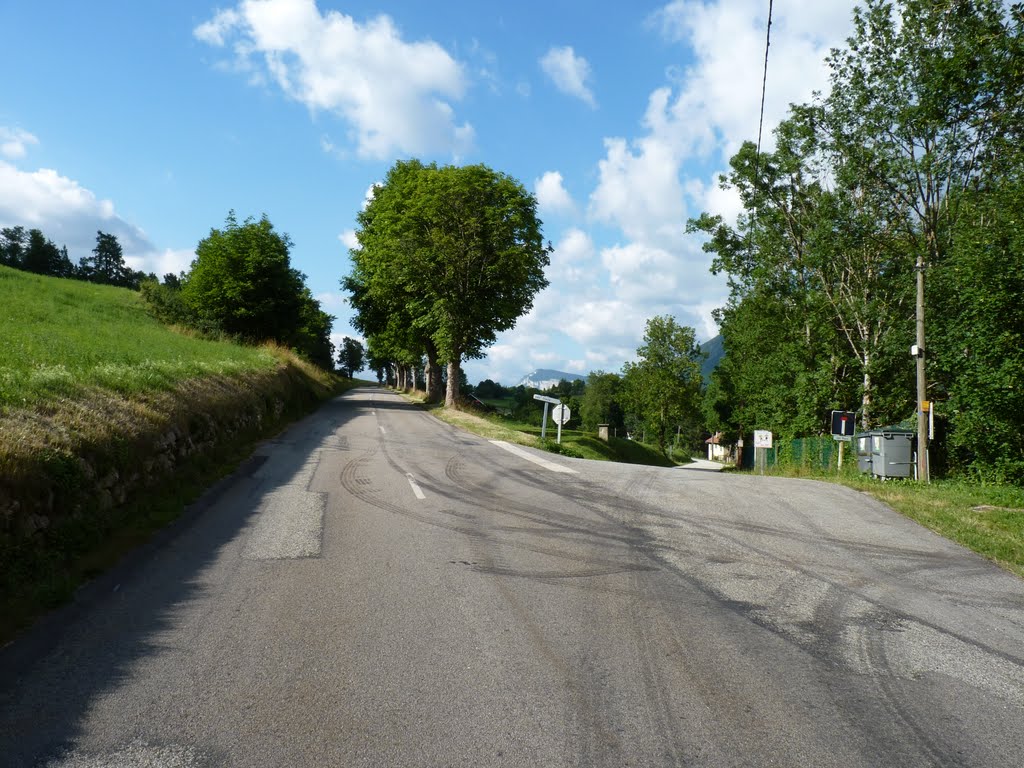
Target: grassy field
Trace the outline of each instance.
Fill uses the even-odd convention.
[[[939,481],[926,485],[910,481],[881,481],[864,478],[842,478],[842,483],[869,494],[933,531],[980,554],[1019,576],[1024,577],[1024,489],[1004,486],[988,486],[955,481]]]
[[[139,294],[125,289],[40,276],[0,266],[0,409],[12,407],[32,408],[38,404],[62,398],[77,399],[94,386],[125,395],[149,391],[167,391],[183,380],[208,375],[229,375],[252,370],[272,370],[280,361],[270,350],[199,339],[171,331],[146,313]]]
[[[218,478],[232,471],[257,444],[341,390],[361,383],[345,381],[306,362],[288,350],[272,346],[246,347],[225,341],[206,340],[165,327],[147,314],[139,294],[125,289],[39,276],[0,266],[0,617],[0,644],[44,611],[68,600],[79,583],[105,570],[173,519]]]

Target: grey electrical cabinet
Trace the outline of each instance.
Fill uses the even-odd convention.
[[[872,472],[872,438],[875,433],[874,431],[869,431],[856,434],[854,440],[856,447],[858,471],[865,474]]]
[[[913,450],[914,434],[911,430],[899,429],[884,429],[871,432],[871,471],[874,476],[884,479],[891,478],[908,478],[913,476],[916,464]]]

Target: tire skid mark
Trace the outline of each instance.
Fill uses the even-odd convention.
[[[534,526],[506,527],[507,530],[528,532],[540,535],[563,535],[577,537],[581,535],[597,538],[603,545],[634,545],[640,537],[636,532],[622,533],[623,527],[620,521],[609,521],[605,526],[591,522],[589,527],[582,527],[579,516],[550,510],[538,510],[536,505],[524,504],[498,493],[486,483],[478,483],[466,477],[463,472],[463,462],[460,456],[451,457],[446,467],[446,477],[464,492],[463,497],[474,501],[482,494],[487,496],[496,504],[500,504],[500,513],[533,523]],[[534,490],[552,492],[549,486],[538,484]]]
[[[519,626],[525,631],[528,641],[536,656],[546,662],[565,695],[564,709],[566,740],[563,764],[596,765],[607,752],[620,746],[613,724],[606,723],[596,700],[592,680],[568,652],[560,649],[546,634],[547,627],[536,620],[527,605],[514,590],[512,582],[499,578],[491,581]],[[501,567],[494,556],[494,545],[486,521],[481,521],[482,529],[470,541],[475,567],[485,572]]]
[[[668,689],[668,684],[661,660],[665,657],[658,644],[647,616],[641,612],[641,608],[653,605],[659,610],[664,610],[657,601],[646,600],[633,602],[630,607],[631,625],[638,651],[638,656],[641,667],[641,680],[645,693],[644,701],[647,705],[648,720],[653,726],[660,742],[667,750],[670,760],[669,765],[683,766],[695,763],[696,755],[683,756],[681,747],[677,743],[676,717]],[[643,591],[643,585],[636,583],[637,591]]]
[[[1019,667],[1024,667],[1024,661],[986,644],[886,605],[857,588],[814,573],[803,564],[751,544],[736,534],[757,529],[779,536],[790,533],[766,526],[711,522],[684,514],[675,518],[687,529],[724,544],[737,552],[736,562],[748,562],[753,554],[769,566],[780,567],[799,576],[802,581],[826,592],[825,604],[816,603],[815,616],[797,628],[777,619],[780,605],[772,599],[760,604],[734,600],[724,594],[698,556],[695,562],[698,568],[683,568],[668,554],[680,551],[654,543],[638,551],[724,607],[788,642],[832,664],[850,668],[849,647],[843,633],[851,626],[857,627],[884,651],[887,633],[876,625],[880,622],[905,624],[914,623]],[[895,685],[900,675],[889,666],[877,666],[884,658],[876,653],[864,658],[864,666],[869,669],[873,687],[890,712],[903,724],[905,736],[919,746],[921,752],[940,765],[949,764],[950,756],[928,734],[925,724],[918,723],[900,702]],[[598,516],[633,528],[605,510],[613,500],[612,494],[588,489],[584,481],[558,494]],[[630,510],[638,520],[662,517],[664,513],[651,509],[643,498],[613,499],[621,503],[619,510]],[[920,560],[944,563],[948,558],[931,557],[928,552]],[[866,727],[855,714],[851,714],[852,722],[862,729]],[[627,484],[626,492],[636,492],[635,484]],[[883,553],[891,554],[891,549],[882,548]],[[869,545],[865,550],[880,549]]]
[[[686,519],[688,526],[700,528],[713,538],[800,575],[806,583],[824,585],[825,595],[816,601],[814,619],[803,626],[810,634],[793,632],[790,626],[776,620],[779,604],[773,600],[760,605],[727,599],[718,586],[709,581],[708,574],[685,569],[661,557],[658,548],[650,549],[649,554],[660,561],[666,569],[705,594],[752,622],[817,657],[850,668],[850,659],[842,652],[849,649],[849,641],[843,636],[853,627],[860,639],[861,663],[878,694],[879,701],[896,721],[901,724],[903,733],[936,765],[956,765],[958,759],[953,751],[941,746],[928,730],[931,721],[920,721],[902,704],[898,686],[901,675],[889,664],[887,646],[895,627],[915,624],[1021,668],[1024,662],[1012,655],[918,617],[890,607],[855,588],[813,573],[801,564],[752,545],[718,529],[713,524]],[[866,728],[855,715],[850,715],[855,725]],[[734,531],[737,526],[721,526]],[[903,744],[897,740],[893,746]]]
[[[880,633],[863,630],[861,634],[870,671],[874,686],[881,693],[881,701],[892,718],[923,752],[935,766],[952,766],[961,764],[954,749],[940,744],[937,738],[929,732],[927,724],[920,722],[903,702],[905,697],[900,695],[896,687],[899,678],[890,665],[884,639]],[[932,722],[931,732],[937,730]]]
[[[637,548],[645,546],[648,539],[624,522],[598,510],[590,527],[582,527],[579,515],[561,514],[553,521],[549,512],[509,499],[487,484],[475,483],[465,476],[462,458],[454,455],[446,467],[446,477],[472,497],[488,496],[501,506],[499,517],[513,516],[534,525],[516,527],[514,532],[537,536],[574,537],[578,543],[582,534],[593,544],[627,550],[631,561],[627,569],[613,563],[603,571],[594,570],[594,575],[610,575],[629,571],[631,581],[627,587],[602,586],[597,591],[628,599],[632,613],[646,600],[641,573],[657,570],[656,566],[637,552]],[[573,672],[568,681],[573,703],[573,730],[584,739],[567,753],[568,763],[584,765],[601,764],[622,749],[621,739],[616,732],[616,716],[609,704],[600,701],[600,692],[605,690],[596,659],[577,654],[567,672]],[[658,764],[684,765],[677,742],[679,735],[674,725],[678,721],[666,692],[657,654],[648,640],[642,621],[632,621],[629,626],[641,666],[642,699],[663,758]],[[556,582],[562,587],[583,589],[593,595],[592,583],[550,572],[525,572],[520,568],[503,568],[495,556],[495,547],[513,546],[504,538],[485,536],[478,540],[477,570],[509,576],[526,576],[544,583]],[[530,550],[565,558],[599,563],[600,558],[578,556],[537,546],[525,546]],[[507,600],[518,605],[518,600],[506,590],[507,581],[497,580]],[[539,491],[552,492],[549,485],[533,482],[529,483]],[[509,526],[494,526],[489,532],[504,534]],[[545,643],[538,627],[536,643]]]
[[[369,461],[369,455],[351,460],[346,464],[341,473],[340,480],[342,487],[350,494],[371,506],[427,524],[456,532],[471,537],[477,535],[475,529],[442,521],[416,510],[410,510],[386,500],[369,490],[367,486],[360,481],[365,479],[360,476],[361,469]]]
[[[553,522],[538,512],[536,507],[512,501],[483,489],[475,488],[463,479],[459,471],[461,460],[457,455],[449,460],[446,469],[446,476],[464,491],[463,498],[467,503],[474,503],[481,494],[489,496],[501,505],[500,509],[491,510],[493,515],[514,517],[536,523],[540,528],[524,526],[514,529],[517,533],[546,536],[551,534],[596,537],[603,545],[608,546],[606,535],[579,527],[579,517],[561,516],[575,521],[575,525]],[[525,571],[515,568],[502,568],[491,572],[496,574],[547,579],[572,578],[583,576],[597,576],[641,570],[645,571],[654,570],[653,565],[633,562],[624,563],[620,560],[576,554],[560,549],[536,544],[509,540],[506,535],[498,541],[490,537],[499,546],[532,552],[593,567],[584,572],[564,571]],[[492,533],[507,533],[507,526],[490,526]],[[630,544],[631,540],[627,537],[617,537],[613,544]]]

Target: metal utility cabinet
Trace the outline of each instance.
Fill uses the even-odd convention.
[[[871,471],[874,476],[884,479],[893,478],[909,478],[913,476],[916,465],[914,454],[914,434],[911,430],[899,429],[884,429],[871,432]]]
[[[874,430],[856,434],[854,438],[856,448],[858,468],[859,472],[866,474],[871,473],[872,469],[872,438],[875,433]]]

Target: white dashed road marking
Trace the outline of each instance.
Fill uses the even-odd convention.
[[[407,478],[409,483],[412,488],[413,492],[417,499],[423,500],[426,498],[423,492],[419,486],[416,482],[411,473],[407,473]]]

